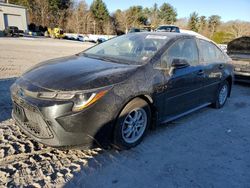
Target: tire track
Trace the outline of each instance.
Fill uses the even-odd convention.
[[[98,163],[94,158],[103,150],[97,149],[83,151],[79,150],[61,150],[49,147],[47,147],[32,140],[21,132],[18,126],[15,125],[12,119],[0,123],[0,187],[24,187],[32,185],[36,187],[47,187],[62,186],[69,181],[75,176],[81,175],[83,169],[87,169],[90,161]]]

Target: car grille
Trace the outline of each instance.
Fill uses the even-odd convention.
[[[32,106],[21,99],[16,97],[14,97],[12,96],[14,102],[22,108],[23,108],[25,116],[25,120],[24,122],[19,119],[15,113],[14,111],[13,114],[13,115],[16,121],[18,122],[22,129],[24,129],[28,132],[34,136],[38,138],[44,139],[49,138],[53,138],[53,135],[48,125],[49,123],[44,120],[40,112],[36,107]]]
[[[250,62],[246,61],[233,61],[234,70],[237,72],[245,72],[250,73]]]

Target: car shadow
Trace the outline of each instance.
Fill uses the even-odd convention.
[[[250,81],[249,83],[237,81],[235,81],[234,84],[237,85],[246,87],[250,87]]]
[[[92,175],[98,173],[98,170],[103,169],[101,168],[107,167],[111,164],[122,168],[128,168],[128,171],[132,171],[127,166],[120,161],[127,161],[134,160],[134,158],[140,158],[140,154],[147,153],[150,149],[153,144],[155,148],[160,146],[154,145],[154,141],[158,137],[162,137],[162,133],[165,132],[165,134],[170,133],[170,137],[166,139],[170,141],[174,138],[177,139],[179,138],[172,135],[180,129],[184,128],[186,123],[192,119],[196,119],[207,114],[207,112],[212,109],[208,107],[199,110],[188,115],[180,118],[177,120],[163,124],[164,125],[159,125],[151,130],[147,132],[146,138],[143,142],[134,148],[128,150],[124,150],[120,151],[116,149],[117,147],[106,149],[101,149],[93,158],[89,159],[87,167],[82,167],[80,171],[74,175],[74,177],[67,182],[64,186],[65,188],[84,187],[89,187],[88,180],[89,176],[94,176]],[[202,127],[196,124],[192,124],[194,126],[188,127],[194,130]],[[118,181],[115,176],[113,181],[112,179],[112,184],[115,186]],[[178,135],[182,134],[186,134],[186,132],[181,132],[183,133],[178,133]]]
[[[17,78],[15,77],[13,78],[0,79],[0,122],[4,121],[11,118],[11,114],[12,106],[10,92],[10,86],[14,83]]]

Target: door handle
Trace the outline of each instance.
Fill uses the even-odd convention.
[[[219,69],[223,69],[224,67],[223,63],[222,65],[221,63],[219,66]]]
[[[202,76],[200,75],[204,75],[204,70],[199,70],[197,74],[197,75]]]

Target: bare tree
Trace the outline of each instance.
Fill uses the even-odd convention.
[[[179,18],[181,19],[177,19],[177,22],[176,20],[175,25],[182,29],[188,29],[188,19],[186,18]]]
[[[250,23],[248,22],[237,21],[233,21],[231,24],[229,31],[229,33],[233,35],[235,37],[233,38],[237,38],[245,35],[250,35]]]
[[[80,1],[80,2],[72,7],[71,6],[70,15],[67,20],[67,30],[77,33],[87,33],[88,31],[89,26],[88,25],[90,20],[89,17],[91,16],[88,10],[88,7],[85,1]]]
[[[210,30],[210,39],[216,31],[216,30],[221,23],[221,17],[217,15],[213,15],[209,17],[208,22],[208,27]]]

